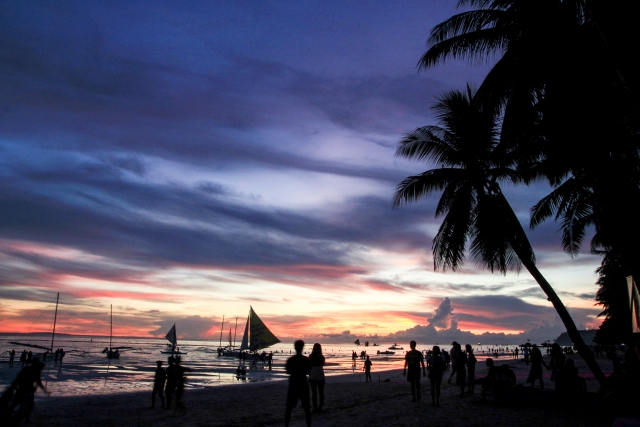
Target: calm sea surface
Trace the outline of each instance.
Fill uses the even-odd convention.
[[[102,351],[108,344],[108,337],[93,337],[61,336],[55,338],[54,349],[64,348],[66,354],[62,366],[53,362],[53,356],[49,354],[43,374],[43,381],[52,392],[59,396],[93,395],[146,391],[152,388],[153,371],[157,360],[165,361],[169,355],[160,353],[168,350],[165,339],[142,339],[114,338],[113,347],[131,347],[123,351],[119,359],[109,361]],[[258,362],[258,369],[247,371],[246,379],[238,379],[235,371],[238,365],[238,359],[234,357],[219,357],[217,353],[218,341],[179,341],[179,347],[182,354],[182,364],[192,370],[188,375],[187,386],[193,388],[211,387],[226,384],[240,384],[249,382],[285,379],[284,363],[294,349],[292,343],[279,343],[265,350],[274,352],[273,370],[269,372],[266,364]],[[350,357],[354,349],[358,354],[365,349],[374,363],[372,373],[375,379],[375,372],[403,367],[405,353],[408,349],[407,345],[398,343],[405,349],[395,351],[395,355],[377,355],[377,350],[384,351],[394,343],[380,342],[378,346],[357,346],[353,344],[323,344],[323,352],[326,358],[325,373],[329,376],[363,371],[363,360],[358,358],[354,368]],[[0,335],[0,387],[4,388],[14,379],[20,369],[19,355],[24,348],[40,354],[44,351],[8,343],[14,341],[50,347],[51,336],[16,335]],[[17,355],[13,368],[8,365],[8,351],[16,349]],[[431,349],[431,345],[418,345],[419,350]],[[307,355],[311,349],[311,343],[304,348]],[[251,359],[247,358],[247,368],[251,363]]]

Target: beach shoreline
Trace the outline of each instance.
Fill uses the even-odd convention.
[[[511,425],[539,427],[553,419],[555,423],[566,425],[597,426],[610,419],[590,412],[595,408],[572,409],[531,405],[514,407],[490,400],[486,403],[480,402],[479,387],[476,394],[458,398],[459,388],[446,383],[450,371],[446,372],[442,387],[441,406],[436,408],[430,406],[429,379],[423,378],[422,401],[410,403],[410,390],[400,368],[386,371],[372,371],[374,382],[364,383],[364,373],[358,372],[327,377],[325,409],[321,414],[313,414],[312,424],[318,426],[371,425],[398,426],[415,425],[480,426]],[[48,397],[38,391],[32,426],[116,426],[120,427],[147,426],[266,426],[283,424],[287,381],[273,380],[202,388],[186,388],[185,394],[186,413],[163,410],[158,407],[150,410],[151,390],[134,392],[84,396]],[[529,367],[523,360],[498,359],[498,364],[507,363],[512,366],[521,385]],[[573,356],[586,380],[590,391],[597,391],[597,383],[587,372],[584,362],[577,356]],[[305,426],[303,410],[299,407],[293,410],[292,426]],[[478,363],[477,377],[482,377],[486,372],[484,363]],[[553,383],[549,382],[549,371],[544,371],[547,388],[553,388]]]

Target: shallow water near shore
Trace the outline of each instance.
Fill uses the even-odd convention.
[[[48,355],[42,377],[49,390],[59,396],[98,395],[150,390],[157,359],[166,362],[168,355],[161,352],[169,350],[164,339],[126,338],[114,338],[113,347],[129,347],[123,350],[119,359],[109,360],[101,351],[109,345],[106,337],[63,336],[55,338],[54,349],[63,348],[66,353],[62,365],[54,362],[53,355]],[[189,368],[187,388],[204,388],[222,385],[285,379],[284,364],[293,352],[293,343],[280,343],[265,349],[274,353],[272,371],[268,370],[267,364],[258,360],[256,370],[247,369],[246,379],[238,379],[235,371],[238,365],[238,359],[234,357],[219,357],[217,353],[219,341],[179,341],[183,365]],[[393,343],[382,343],[378,346],[357,346],[353,344],[323,344],[323,353],[326,358],[325,374],[329,376],[351,373],[362,373],[363,359],[357,358],[355,368],[351,358],[352,351],[367,351],[373,364],[373,373],[402,368],[408,345],[399,344],[403,349],[396,350],[394,355],[377,355],[377,351],[386,351]],[[4,388],[14,379],[20,369],[19,355],[23,349],[31,350],[36,354],[44,351],[9,343],[12,342],[26,343],[49,347],[52,339],[44,335],[16,335],[0,335],[0,387]],[[14,349],[17,353],[13,368],[8,366],[8,351]],[[431,345],[418,345],[419,350],[431,349]],[[245,361],[248,369],[251,365],[251,356]],[[305,348],[305,355],[311,351],[310,343]],[[483,354],[478,353],[479,360]]]

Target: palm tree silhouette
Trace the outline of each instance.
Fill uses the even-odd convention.
[[[534,278],[553,305],[564,324],[570,337],[598,380],[602,383],[604,375],[582,339],[568,311],[554,290],[536,266],[533,249],[515,213],[502,193],[500,182],[520,182],[522,178],[514,168],[520,154],[517,149],[507,144],[502,144],[499,135],[500,110],[481,103],[468,85],[465,92],[452,91],[442,96],[433,107],[440,125],[422,127],[406,135],[399,144],[395,155],[434,163],[437,167],[417,175],[408,177],[398,185],[394,197],[394,207],[442,192],[436,211],[436,217],[444,216],[443,221],[433,241],[434,269],[456,270],[463,265],[467,243],[470,242],[470,255],[476,265],[504,274],[510,270],[519,270],[523,265]]]

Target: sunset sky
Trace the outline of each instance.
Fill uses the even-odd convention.
[[[114,334],[162,337],[175,321],[183,338],[218,337],[222,316],[243,323],[250,305],[280,338],[319,334],[383,335],[427,324],[477,333],[542,331],[552,340],[562,329],[556,313],[527,271],[504,277],[476,269],[470,261],[461,273],[434,272],[430,245],[440,223],[434,216],[435,198],[393,210],[393,189],[405,177],[430,167],[394,157],[396,145],[404,133],[435,122],[429,108],[437,95],[465,84],[479,85],[490,64],[451,63],[418,73],[416,66],[431,28],[456,12],[454,0],[357,2],[295,1],[173,2],[151,1],[34,1],[4,2],[0,13],[0,332],[30,332],[48,329],[56,293],[60,292],[58,332],[107,335],[109,305],[114,307]],[[560,250],[559,224],[551,221],[530,233],[540,268],[568,306],[579,327],[598,327],[594,271],[601,260],[585,250],[574,260]],[[543,185],[505,189],[508,198],[528,229],[528,209],[550,189]]]

